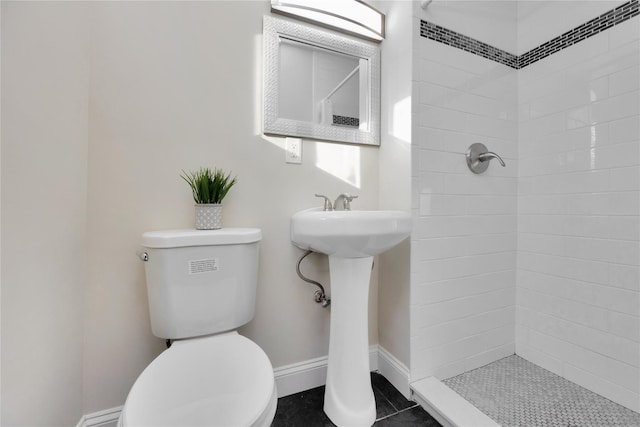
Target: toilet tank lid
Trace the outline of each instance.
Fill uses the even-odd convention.
[[[148,248],[171,248],[197,246],[244,244],[259,242],[262,237],[261,230],[257,228],[224,228],[216,230],[200,230],[192,229],[166,230],[147,232],[143,233],[142,238],[142,246]]]

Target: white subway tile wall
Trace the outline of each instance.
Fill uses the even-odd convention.
[[[433,375],[442,379],[461,373],[514,353],[517,209],[517,82],[515,69],[447,45],[416,35],[415,45],[414,99],[418,100],[414,108],[413,165],[413,207],[416,219],[412,242],[411,334],[411,378],[418,379]],[[481,142],[504,159],[508,167],[502,168],[495,160],[484,175],[473,175],[466,166],[465,153],[473,142]]]
[[[631,409],[640,412],[640,20],[637,0],[617,8],[628,15],[602,31],[589,23],[589,37],[547,54],[518,57],[518,68],[473,54],[455,43],[472,43],[461,36],[449,44],[447,37],[455,36],[416,18],[414,40],[412,201],[415,220],[411,256],[411,381],[433,376],[442,380],[517,352],[520,356]],[[485,175],[473,175],[466,167],[464,154],[472,142],[482,142],[506,160],[506,169],[493,160]]]
[[[640,18],[637,16],[606,31],[519,70],[518,108],[519,112],[519,155],[516,319],[516,352],[522,357],[631,409],[640,411],[640,86]]]

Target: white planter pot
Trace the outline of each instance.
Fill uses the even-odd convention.
[[[222,228],[222,204],[195,204],[195,228],[199,230],[209,230]]]

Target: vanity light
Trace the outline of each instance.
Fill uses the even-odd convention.
[[[273,12],[292,17],[305,21],[317,24],[371,40],[380,43],[385,37],[385,15],[364,2],[360,0],[271,0],[271,8]]]

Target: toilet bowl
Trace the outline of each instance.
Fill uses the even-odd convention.
[[[118,427],[145,426],[269,426],[275,415],[277,396],[272,366],[264,351],[252,341],[234,332],[204,337],[177,341],[168,349],[159,355],[141,374],[130,391],[118,422]]]
[[[143,251],[140,257],[144,262],[152,333],[156,336],[174,341],[172,346],[159,355],[140,375],[129,392],[118,423],[120,427],[159,426],[243,426],[269,426],[275,415],[277,397],[273,368],[265,352],[251,340],[238,334],[235,330],[253,319],[255,311],[256,289],[258,281],[258,245],[262,236],[258,228],[226,228],[218,230],[168,230],[143,233],[142,240]]]

